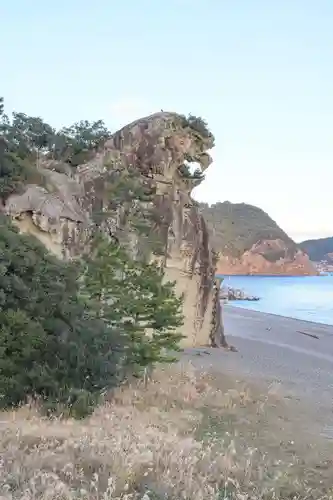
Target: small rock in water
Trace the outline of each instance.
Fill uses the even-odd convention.
[[[254,301],[258,301],[260,297],[249,295],[247,295],[243,290],[231,288],[232,287],[222,287],[220,291],[220,299],[225,300],[239,300]]]

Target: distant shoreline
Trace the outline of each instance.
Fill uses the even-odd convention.
[[[287,320],[291,320],[297,322],[308,323],[311,325],[317,325],[327,327],[332,329],[332,337],[333,335],[333,325],[328,323],[320,322],[313,321],[305,319],[300,319],[292,316],[288,316],[281,314],[274,313],[256,310],[257,309],[252,309],[246,305],[236,305],[241,301],[231,301],[225,304],[222,304],[222,308],[226,307],[230,307],[243,310],[268,316],[271,316]],[[244,300],[244,304],[248,301]]]

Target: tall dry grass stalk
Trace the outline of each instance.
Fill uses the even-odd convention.
[[[179,365],[157,370],[148,385],[139,384],[119,389],[88,419],[80,421],[41,418],[37,409],[32,406],[1,414],[0,419],[0,500],[55,500],[90,499],[157,500],[166,498],[200,500],[279,498],[332,498],[323,478],[312,478],[304,472],[306,462],[281,444],[274,418],[270,422],[269,411],[282,404],[276,396],[276,390],[260,399],[253,398],[249,390],[240,385],[232,387],[225,379],[222,384],[214,375],[196,373],[191,365]],[[266,441],[262,447],[263,436]]]

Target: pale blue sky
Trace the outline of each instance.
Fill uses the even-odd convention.
[[[53,125],[59,127],[81,119],[103,119],[113,131],[131,120],[161,109],[200,115],[206,119],[216,138],[216,146],[213,151],[214,163],[210,168],[205,181],[196,192],[197,199],[212,202],[219,201],[246,202],[262,207],[295,239],[333,235],[333,4],[333,0],[94,0],[60,0],[52,2],[37,0],[0,0],[1,93],[5,98],[6,112],[15,110],[41,116]]]

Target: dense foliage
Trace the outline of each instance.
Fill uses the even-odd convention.
[[[126,376],[141,374],[144,368],[163,361],[171,361],[170,351],[177,351],[181,336],[174,330],[182,324],[181,299],[176,297],[172,283],[162,283],[163,273],[153,264],[133,261],[122,248],[101,238],[96,244],[92,258],[78,266],[61,262],[46,252],[45,248],[31,237],[18,234],[5,217],[0,219],[0,253],[1,257],[0,276],[0,406],[5,407],[18,404],[30,396],[39,395],[51,409],[60,404],[66,404],[74,413],[87,411],[97,402],[102,391],[120,383]]]
[[[79,417],[92,409],[103,392],[134,375],[138,375],[156,363],[173,359],[170,353],[177,350],[181,336],[176,329],[182,325],[181,307],[182,299],[176,297],[173,283],[165,283],[162,270],[147,261],[148,250],[158,254],[158,246],[151,235],[155,216],[141,202],[149,201],[153,193],[151,186],[139,183],[134,171],[127,176],[116,175],[109,187],[109,210],[122,206],[122,219],[132,232],[138,233],[146,248],[135,258],[119,240],[108,241],[97,232],[92,243],[91,253],[76,264],[61,262],[49,254],[44,247],[31,236],[21,235],[4,215],[0,218],[0,407],[6,408],[37,396],[50,411],[62,407]],[[0,100],[0,197],[3,204],[10,194],[24,189],[24,185],[30,182],[43,185],[43,175],[39,165],[46,160],[60,160],[72,170],[78,162],[82,163],[109,134],[102,121],[91,123],[83,121],[57,132],[40,118],[29,117],[22,113],[14,113],[11,121],[4,113],[2,100]],[[97,227],[107,223],[108,212],[94,214]]]
[[[239,204],[233,204],[228,202],[214,204],[210,206],[204,203],[200,203],[200,207],[207,224],[210,232],[212,244],[216,250],[227,256],[239,257],[247,250],[260,240],[269,239],[280,239],[286,243],[291,255],[298,248],[293,241],[264,211],[257,207],[243,203]],[[281,257],[281,254],[264,255],[269,260],[274,261]]]
[[[101,120],[93,123],[82,121],[71,126],[57,131],[39,117],[32,117],[20,112],[13,112],[12,118],[4,113],[4,102],[2,97],[0,103],[0,202],[3,204],[8,196],[14,192],[20,192],[26,183],[35,183],[44,186],[44,177],[38,166],[49,160],[55,160],[59,162],[59,168],[72,170],[79,164],[89,160],[92,153],[99,143],[110,134]]]
[[[312,261],[318,262],[324,260],[333,261],[333,237],[323,238],[303,241],[299,245],[303,251],[307,253]]]
[[[0,136],[4,138],[7,146],[7,151],[22,159],[28,159],[34,162],[38,166],[42,161],[49,160],[56,160],[64,163],[68,165],[72,168],[89,160],[93,152],[99,145],[103,141],[108,138],[111,134],[102,120],[91,122],[84,120],[77,122],[70,126],[57,130],[44,121],[41,117],[29,116],[24,113],[13,112],[11,117],[4,113],[4,101],[1,97],[0,104]]]
[[[41,244],[31,237],[19,234],[5,217],[0,218],[0,254],[1,258],[0,273],[0,406],[5,407],[25,401],[28,396],[38,395],[49,404],[66,403],[71,406],[86,394],[93,397],[106,386],[109,387],[118,383],[118,377],[124,340],[116,329],[106,329],[104,324],[96,319],[79,297],[78,279],[80,267],[64,263],[49,254]]]

